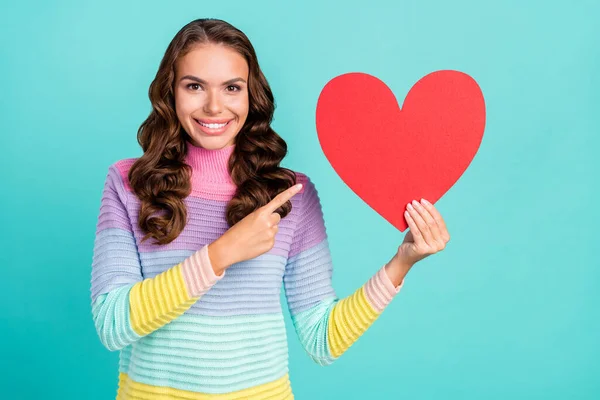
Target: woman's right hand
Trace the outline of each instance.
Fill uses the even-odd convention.
[[[208,245],[208,254],[215,273],[220,276],[231,264],[254,258],[271,250],[275,242],[275,236],[278,230],[278,224],[282,217],[275,211],[301,190],[302,185],[298,184],[280,193],[267,204],[257,209],[235,224],[220,237]]]

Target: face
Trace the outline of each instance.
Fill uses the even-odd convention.
[[[193,144],[210,150],[219,149],[233,144],[236,136],[243,126],[246,120],[249,108],[248,81],[249,70],[248,65],[244,57],[235,51],[223,45],[208,44],[196,46],[176,63],[175,89],[175,101],[176,113],[181,124],[190,137]]]

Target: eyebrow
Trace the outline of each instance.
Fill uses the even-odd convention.
[[[192,75],[186,75],[181,78],[180,81],[187,79],[203,84],[207,84],[208,83],[204,80]],[[240,81],[246,83],[246,81],[240,77],[237,77],[224,82],[223,83],[222,85],[227,85]]]

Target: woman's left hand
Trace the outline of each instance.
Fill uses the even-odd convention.
[[[399,247],[396,256],[398,262],[402,265],[406,265],[410,266],[430,255],[443,250],[450,239],[445,223],[442,217],[432,204],[423,199],[421,202],[414,201],[407,206],[407,210],[404,214],[410,228],[404,239],[403,243]]]

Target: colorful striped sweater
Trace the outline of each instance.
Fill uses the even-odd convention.
[[[225,207],[237,189],[227,171],[228,159],[235,145],[216,150],[208,150],[188,143],[186,161],[192,168],[192,192],[184,201],[188,211],[187,225],[177,239],[166,245],[153,244],[151,239],[142,243],[143,232],[137,225],[140,203],[128,183],[127,173],[135,158],[119,160],[109,167],[102,196],[94,244],[91,277],[91,305],[94,324],[102,344],[111,351],[120,350],[117,399],[293,399],[288,370],[287,336],[280,298],[282,285],[297,337],[312,360],[321,365],[328,365],[341,356],[369,327],[400,290],[405,281],[395,288],[382,267],[363,285],[347,297],[339,300],[332,286],[332,263],[320,200],[315,186],[305,174],[297,173],[298,181],[305,185],[291,200],[293,209],[280,223],[274,247],[268,252],[253,259],[233,264],[221,275],[216,275],[211,266],[207,245],[226,232]]]

